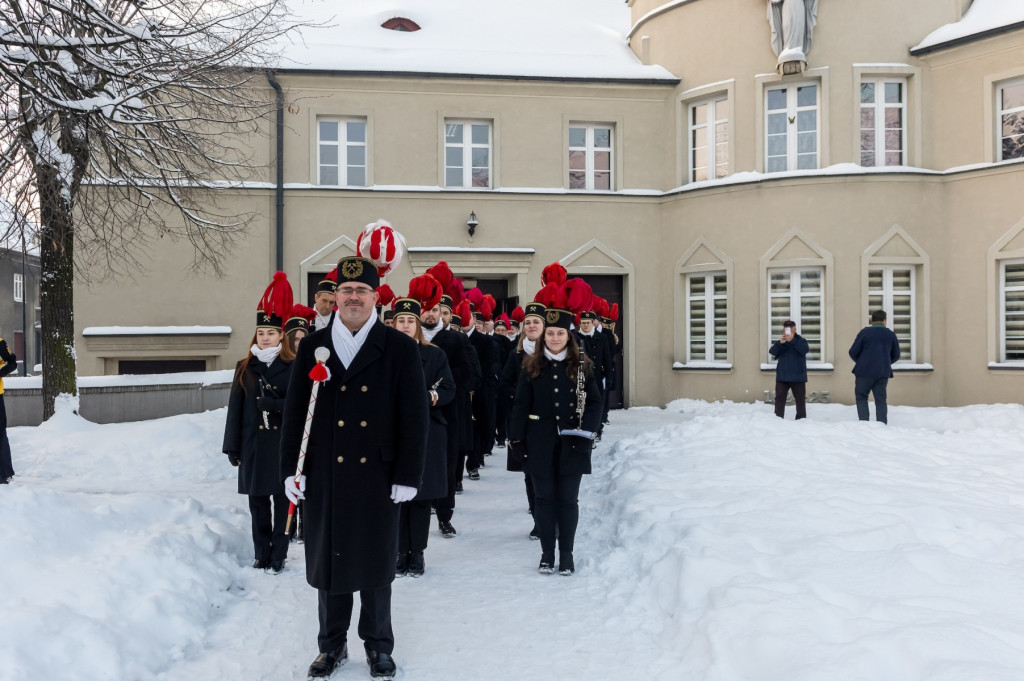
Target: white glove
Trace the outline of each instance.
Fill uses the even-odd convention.
[[[306,475],[300,475],[296,480],[296,476],[290,476],[284,480],[284,485],[285,493],[290,502],[296,504],[301,500],[304,500],[304,493],[306,486]]]
[[[418,491],[417,488],[397,484],[392,485],[391,498],[395,504],[409,501],[413,499]]]

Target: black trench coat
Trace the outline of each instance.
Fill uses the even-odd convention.
[[[222,451],[226,454],[236,454],[241,460],[238,472],[238,490],[239,494],[256,495],[283,494],[284,488],[279,473],[280,469],[279,454],[282,416],[292,364],[276,358],[269,366],[253,356],[249,361],[248,370],[244,378],[244,387],[239,381],[239,372],[245,360],[238,362],[230,393]],[[259,382],[260,377],[266,383],[265,394],[269,397],[276,397],[277,410],[268,412],[268,429],[264,424],[262,412],[257,406],[257,399],[260,395]]]
[[[600,426],[603,412],[602,393],[592,373],[588,372],[585,377],[585,399],[582,425],[578,418],[576,392],[577,378],[567,376],[565,362],[545,360],[540,373],[534,380],[523,370],[519,376],[508,435],[511,440],[525,442],[527,458],[523,469],[532,476],[591,474],[591,460],[589,446],[585,454],[571,455],[563,448],[560,456],[556,457],[556,446],[559,442],[558,428],[577,428],[596,433]]]
[[[447,497],[447,450],[448,426],[443,411],[445,405],[451,403],[455,396],[455,384],[444,351],[434,346],[420,344],[419,349],[422,360],[422,364],[427,390],[434,389],[438,396],[437,404],[429,409],[430,414],[429,431],[427,436],[426,459],[423,476],[423,480],[415,499],[426,500]]]
[[[320,346],[328,348],[331,379],[320,386],[304,466],[307,477],[304,532],[308,584],[338,595],[387,586],[394,580],[398,538],[398,507],[390,498],[392,483],[419,488],[423,473],[429,414],[421,357],[415,340],[377,321],[347,371],[334,351],[330,326],[306,337],[299,346],[285,407],[281,447],[281,479],[294,474],[312,385],[308,372],[315,366],[314,351]]]

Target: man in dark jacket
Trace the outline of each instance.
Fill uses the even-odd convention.
[[[869,392],[873,394],[877,421],[887,424],[887,381],[893,376],[892,366],[901,356],[898,340],[894,332],[886,327],[886,311],[877,309],[871,316],[871,325],[862,329],[858,334],[849,351],[849,356],[856,362],[853,371],[855,378],[855,396],[859,420],[864,421],[869,420],[868,396]]]
[[[373,678],[393,678],[397,668],[392,658],[394,636],[391,621],[391,586],[395,576],[398,535],[399,503],[413,499],[423,475],[428,419],[427,391],[416,341],[378,321],[375,312],[379,279],[375,265],[365,258],[345,257],[338,264],[337,311],[330,325],[302,340],[294,363],[283,418],[281,445],[281,473],[289,499],[305,499],[305,542],[307,582],[319,591],[319,655],[309,667],[309,678],[327,678],[347,657],[346,639],[356,590],[360,593],[361,608],[358,627]],[[294,476],[312,387],[310,372],[316,365],[315,351],[327,348],[329,377],[319,387],[302,476]]]
[[[796,406],[796,419],[806,418],[806,407],[805,403],[807,376],[806,356],[810,350],[806,340],[797,334],[795,321],[788,320],[783,323],[783,333],[770,349],[769,353],[777,359],[775,393],[775,414],[783,419],[789,391],[792,390]]]
[[[480,480],[479,468],[484,464],[484,457],[490,454],[494,443],[498,376],[502,368],[498,366],[499,350],[495,340],[483,332],[483,315],[477,312],[468,322],[468,327],[463,323],[470,343],[476,351],[482,374],[481,384],[473,394],[473,429],[474,445],[470,456],[466,462],[466,472],[470,480]]]

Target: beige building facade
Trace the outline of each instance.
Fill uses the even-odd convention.
[[[75,294],[80,374],[118,374],[124,361],[150,360],[213,370],[233,367],[251,343],[254,307],[280,259],[300,300],[306,300],[314,281],[353,249],[361,226],[384,217],[406,236],[410,253],[387,281],[400,294],[411,277],[444,259],[461,278],[502,282],[508,299],[532,300],[544,265],[559,259],[572,274],[599,279],[621,300],[625,404],[660,405],[679,397],[753,401],[775,386],[768,349],[785,319],[793,318],[811,345],[809,392],[828,392],[832,402],[853,402],[853,379],[847,349],[872,309],[885,308],[904,351],[889,390],[892,403],[928,406],[1021,401],[1024,376],[1024,24],[1008,23],[976,33],[955,30],[972,13],[986,10],[981,0],[818,1],[811,43],[799,72],[780,76],[766,12],[770,0],[633,0],[624,33],[638,62],[663,68],[639,77],[474,75],[447,73],[282,69],[275,73],[288,98],[282,159],[283,223],[275,221],[276,140],[254,136],[254,149],[267,160],[267,172],[247,186],[219,192],[219,204],[261,214],[229,258],[224,279],[181,274],[192,258],[187,247],[173,243],[155,254],[134,282],[82,288]],[[472,212],[479,223],[471,236],[466,223]],[[945,25],[949,39],[927,38]]]

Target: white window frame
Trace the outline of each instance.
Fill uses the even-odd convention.
[[[909,295],[910,301],[910,338],[900,338],[901,341],[909,341],[909,353],[901,353],[901,358],[896,363],[913,364],[917,362],[917,284],[917,267],[913,265],[897,265],[869,265],[868,276],[870,282],[870,272],[876,270],[882,270],[882,290],[872,290],[869,285],[868,292],[869,302],[872,296],[882,296],[882,309],[887,313],[886,326],[894,331],[895,318],[893,297],[897,295],[903,296]],[[910,272],[910,289],[909,294],[903,291],[896,292],[893,287],[893,275],[896,270],[906,270]],[[869,304],[869,312],[877,308]]]
[[[820,296],[820,324],[821,328],[820,347],[820,357],[812,357],[809,352],[807,360],[808,365],[823,364],[827,345],[827,275],[827,268],[823,265],[800,267],[768,267],[765,285],[767,310],[766,319],[766,337],[771,341],[778,337],[777,333],[773,334],[772,323],[772,299],[779,296],[773,295],[771,288],[771,279],[773,274],[788,272],[790,276],[790,289],[787,295],[790,299],[790,313],[789,318],[796,323],[798,335],[802,327],[802,305],[793,305],[794,298],[801,302],[804,297]],[[809,294],[804,294],[801,289],[800,273],[809,271],[820,272],[821,291]],[[770,354],[766,347],[765,354],[767,363],[774,365],[776,358]]]
[[[875,136],[873,152],[875,161],[871,167],[902,166],[907,165],[908,117],[907,101],[909,92],[907,78],[866,77],[861,79],[860,85],[873,84],[875,92],[875,101],[870,104],[860,103],[860,110],[873,109],[874,119],[871,130]],[[886,109],[897,109],[901,111],[901,122],[900,131],[901,135],[900,160],[899,164],[886,164],[886,153],[893,153],[886,150],[885,143],[886,122],[885,117]],[[898,104],[886,103],[884,93],[886,84],[896,84],[900,86],[901,99]],[[857,161],[863,166],[863,135],[867,129],[863,127],[862,119],[858,118],[859,135],[861,154]],[[858,101],[860,97],[858,88]]]
[[[569,123],[569,138],[573,128],[581,128],[585,130],[585,146],[568,145],[568,152],[581,151],[585,153],[585,187],[572,189],[570,176],[566,178],[571,191],[615,191],[615,161],[615,125],[610,123],[574,123]],[[609,155],[608,171],[596,169],[595,154],[599,151],[607,151]],[[609,131],[609,147],[595,147],[595,131],[598,129]],[[609,178],[608,189],[597,189],[595,180],[597,172],[607,172]],[[569,173],[580,171],[570,169]]]
[[[688,105],[687,114],[688,134],[687,138],[689,182],[718,179],[729,175],[729,132],[729,107],[727,94],[692,102]],[[694,146],[694,138],[700,135],[704,136],[702,148],[709,149],[707,166],[697,167],[695,156],[698,147]],[[717,151],[720,144],[726,144],[726,168],[722,174],[718,174]],[[705,123],[699,124],[694,122],[695,109],[706,105],[708,114]],[[726,126],[725,141],[719,141],[717,131],[720,124]],[[698,170],[705,170],[706,177],[698,180],[697,176]]]
[[[349,186],[363,187],[368,186],[369,177],[368,158],[368,136],[369,126],[366,118],[358,117],[345,117],[323,116],[316,119],[316,169],[317,185],[324,186],[351,187]],[[338,127],[338,141],[325,141],[321,139],[321,123],[335,123]],[[348,137],[348,123],[362,123],[364,132],[364,141],[351,141]],[[321,162],[322,146],[333,146],[337,148],[337,164],[325,164]],[[363,147],[363,164],[348,164],[348,149]],[[336,184],[324,183],[322,174],[324,167],[335,167],[339,178]],[[363,168],[363,182],[359,184],[350,183],[349,174],[351,168]]]
[[[998,261],[999,268],[998,291],[999,326],[999,338],[998,359],[999,363],[1014,364],[1024,364],[1024,360],[1016,359],[1007,359],[1007,349],[1006,342],[1007,338],[1006,299],[1007,290],[1024,290],[1024,286],[1008,288],[1006,284],[1006,266],[1024,264],[1024,259],[1002,259]]]
[[[785,172],[798,170],[799,158],[798,148],[799,138],[797,127],[800,113],[808,111],[815,111],[815,138],[814,167],[802,170],[813,170],[821,168],[822,152],[821,146],[822,132],[822,117],[821,113],[822,93],[822,83],[814,80],[777,86],[767,86],[764,95],[763,127],[764,131],[764,164],[765,172]],[[780,110],[769,110],[768,105],[771,91],[785,91],[787,99],[786,117],[787,121],[786,142],[787,140],[786,168],[781,170],[769,170],[769,155],[770,135],[769,115]],[[798,106],[798,97],[799,89],[805,87],[815,87],[815,102],[813,106]]]
[[[1003,116],[1009,114],[1019,114],[1024,117],[1024,106],[1002,109],[1002,93],[1008,87],[1024,87],[1024,79],[1017,79],[1003,82],[997,86],[995,94],[995,133],[996,159],[998,163],[1007,160],[1016,160],[1024,158],[1024,149],[1020,156],[1013,157],[1008,159],[1003,157]]]
[[[13,278],[13,298],[15,302],[24,302],[24,279],[22,274],[18,273],[14,273]]]
[[[450,118],[444,120],[441,135],[443,148],[442,185],[447,188],[468,189],[492,189],[494,180],[493,162],[494,156],[494,126],[493,121],[480,119],[458,119]],[[473,186],[473,149],[486,148],[488,161],[487,170],[487,186]],[[462,180],[461,184],[448,184],[448,170],[457,166],[449,166],[447,162],[449,148],[462,148],[461,161]],[[486,144],[474,143],[472,139],[472,129],[473,125],[486,125],[488,134],[488,140]],[[458,125],[463,126],[463,141],[458,143],[449,143],[447,134],[449,126]]]
[[[685,354],[686,362],[712,362],[728,365],[730,339],[729,334],[729,291],[728,272],[723,270],[688,273],[684,275],[685,325]],[[703,300],[705,307],[705,315],[704,356],[694,356],[691,352],[691,316],[692,308],[691,303],[696,300]],[[715,358],[715,300],[726,300],[725,335],[725,346],[724,357],[720,359]],[[705,279],[705,293],[702,297],[693,296],[690,292],[690,281],[699,278]],[[714,279],[719,276],[725,278],[725,291],[720,294],[715,294]]]

